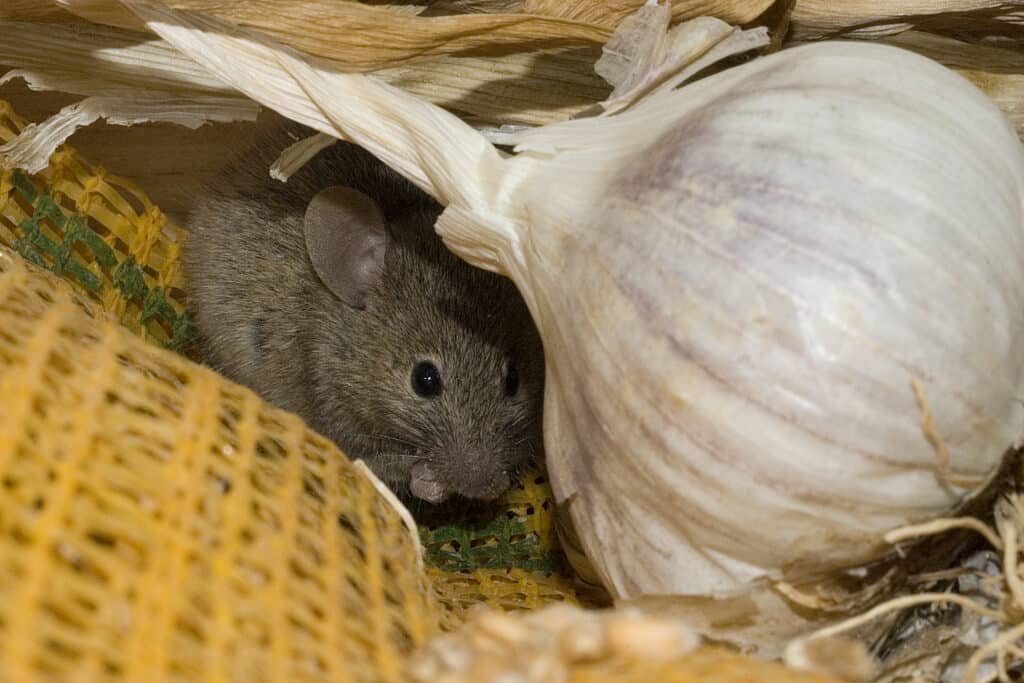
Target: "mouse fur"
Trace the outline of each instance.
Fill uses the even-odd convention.
[[[203,360],[227,377],[250,387],[271,403],[302,416],[311,427],[336,442],[351,459],[362,458],[392,489],[436,503],[454,494],[473,499],[492,499],[504,491],[540,457],[543,352],[540,339],[523,301],[511,280],[466,264],[448,251],[432,228],[441,205],[361,148],[341,141],[320,152],[285,183],[270,178],[268,168],[286,146],[313,132],[297,124],[281,123],[236,158],[206,187],[191,213],[184,261]],[[362,310],[345,304],[327,287],[314,270],[303,236],[303,214],[312,197],[327,185],[345,185],[374,198],[384,218],[389,240],[380,279],[369,287]],[[441,394],[425,399],[413,390],[412,370],[420,361],[434,362],[441,375]],[[511,384],[510,366],[518,376],[518,389],[509,397]]]

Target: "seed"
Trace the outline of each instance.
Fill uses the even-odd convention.
[[[530,683],[529,679],[524,674],[516,672],[504,672],[490,679],[489,683]]]
[[[527,671],[527,677],[531,683],[565,683],[568,678],[568,673],[564,665],[555,657],[549,654],[541,654],[533,659],[528,666]]]
[[[430,648],[439,661],[441,667],[450,672],[461,673],[469,669],[472,663],[473,657],[468,647],[463,643],[452,638],[442,638],[435,641]]]
[[[582,621],[565,630],[559,640],[559,649],[563,657],[570,662],[581,661],[590,661],[604,658],[608,656],[608,648],[604,625],[597,618],[589,621]]]
[[[636,617],[611,619],[607,626],[606,635],[613,651],[619,656],[630,659],[639,659],[653,661],[669,661],[677,659],[694,649],[698,644],[698,637],[689,629],[677,622]]]
[[[491,611],[480,616],[476,622],[477,631],[509,645],[516,645],[524,642],[530,637],[530,630],[521,620],[499,611]]]
[[[575,623],[592,618],[589,614],[580,608],[567,604],[562,603],[547,607],[532,614],[528,618],[531,623],[538,625],[550,632],[560,632],[568,628]]]

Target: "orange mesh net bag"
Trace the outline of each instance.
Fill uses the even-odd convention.
[[[146,344],[113,323],[89,317],[90,304],[6,249],[0,253],[0,455],[0,606],[0,668],[7,680],[37,680],[33,676],[74,674],[84,680],[149,680],[154,671],[183,680],[400,680],[401,660],[438,627],[438,614],[422,572],[416,535],[367,471],[345,460],[329,442],[306,429],[299,419],[263,404],[255,395],[178,356]]]

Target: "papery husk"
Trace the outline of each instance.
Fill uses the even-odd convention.
[[[983,32],[1017,30],[1024,21],[1024,11],[1017,2],[999,0],[797,0],[791,16],[792,40],[810,40],[841,37],[866,37],[875,38],[895,34],[916,27],[924,27],[932,31],[943,29],[957,33],[976,30]]]
[[[651,595],[614,601],[617,607],[630,607],[655,616],[679,618],[710,641],[725,644],[749,655],[770,659],[782,657],[789,643],[809,633],[861,612],[897,593],[905,584],[906,572],[893,557],[874,565],[863,577],[841,572],[829,577],[819,576],[799,587],[768,579],[759,580],[736,592],[707,595]],[[857,642],[871,643],[887,631],[889,622],[878,622],[856,632]]]
[[[85,100],[67,106],[47,120],[30,126],[16,140],[0,149],[0,154],[7,164],[33,172],[44,169],[52,152],[78,129],[100,119],[122,125],[152,122],[170,122],[194,128],[209,122],[254,121],[260,112],[259,104],[232,89],[163,41],[152,36],[94,24],[35,23],[0,20],[0,63],[16,67],[0,75],[0,83],[21,78],[31,89],[58,91],[84,96]]]
[[[542,125],[570,118],[588,109],[608,95],[612,87],[593,71],[593,65],[601,52],[597,46],[556,51],[519,53],[500,57],[445,57],[375,71],[374,76],[446,109],[462,114],[468,120],[480,125]]]
[[[235,97],[241,102],[248,99],[163,41],[147,33],[132,32],[95,24],[49,24],[0,20],[0,64],[16,68],[32,88],[41,90],[52,89],[84,96],[129,96],[134,93],[157,92],[168,96],[176,94],[186,97],[207,94]]]
[[[647,0],[525,0],[521,11],[570,18],[614,29],[623,19],[643,6]],[[745,24],[757,18],[773,4],[774,0],[673,0],[671,4],[673,22],[704,16],[711,16],[733,24]]]
[[[129,125],[152,122],[164,122],[195,128],[212,121],[255,121],[259,109],[253,102],[231,97],[201,96],[193,98],[179,97],[170,98],[137,95],[132,97],[90,97],[65,108],[41,124],[29,124],[13,142],[0,146],[0,164],[8,168],[19,168],[31,173],[39,173],[47,167],[51,155],[78,128],[88,125],[101,118],[114,125]]]
[[[559,603],[533,611],[512,614],[484,609],[475,609],[459,627],[433,639],[415,653],[408,669],[412,683],[427,683],[653,683],[849,683],[854,679],[803,672],[772,662],[765,662],[718,647],[700,644],[691,630],[674,618],[662,618],[626,609],[586,609]]]
[[[496,191],[487,180],[498,173],[503,157],[485,139],[459,118],[401,90],[371,77],[334,72],[254,31],[203,15],[174,10],[160,2],[123,1],[146,20],[155,33],[245,95],[297,122],[337,138],[353,140],[404,175],[422,190],[446,203],[451,202],[486,206],[489,193]]]
[[[1024,74],[1005,74],[980,71],[958,69],[958,72],[984,92],[1000,107],[1017,129],[1019,137],[1024,141]]]
[[[608,27],[572,19],[531,14],[473,14],[449,16],[423,17],[353,2],[311,2],[307,0],[254,0],[242,3],[222,0],[172,0],[167,6],[176,9],[192,11],[240,26],[257,29],[279,42],[314,56],[330,59],[340,70],[356,72],[370,71],[448,55],[482,52],[490,56],[535,50],[600,45],[612,34]],[[88,20],[135,30],[144,30],[144,25],[116,0],[61,0],[66,9]]]
[[[588,110],[608,95],[609,87],[592,69],[601,49],[590,47],[510,54],[499,57],[475,56],[444,56],[377,70],[377,76],[427,100],[460,114],[481,126],[524,125],[542,125],[572,117]],[[992,64],[1020,59],[1020,53],[1005,49],[964,43],[940,36],[910,32],[886,38],[887,42],[914,50],[950,65],[961,65],[985,71],[1021,71],[1015,66],[988,67]],[[48,34],[48,30],[39,30],[37,54],[43,61],[53,55],[59,60],[64,52],[81,53],[112,39],[121,42],[144,40],[138,32],[123,32],[115,38],[97,36],[95,27],[87,28],[77,42]],[[79,12],[105,21],[141,26],[135,18],[125,19],[127,11],[114,0],[71,1]],[[1015,120],[1019,121],[1012,96],[1015,87],[987,79],[982,87],[996,91],[994,97]],[[1,11],[14,16],[32,16],[28,13],[54,18],[72,16],[59,9],[42,12],[36,4],[18,0],[18,4]],[[100,76],[91,74],[87,63],[78,59],[69,73],[69,81],[97,80]],[[0,64],[7,52],[9,64],[18,47],[16,43],[7,45],[0,41]],[[571,14],[591,6],[581,4],[547,8]],[[24,23],[17,28],[22,40],[33,33]],[[324,66],[340,70],[348,68],[345,64],[327,61]],[[681,17],[681,5],[675,5],[673,18]],[[374,45],[363,45],[359,50],[376,50]],[[721,14],[729,17],[731,11],[723,7]],[[474,3],[462,3],[460,9],[471,7]],[[94,46],[87,45],[88,40],[98,40]],[[684,9],[688,12],[694,8],[687,4]],[[387,11],[376,6],[373,11]]]
[[[248,100],[152,34],[95,24],[82,24],[78,17],[73,24],[0,20],[0,64],[19,68],[36,89],[52,89],[86,96],[153,91],[191,96],[213,92]],[[442,57],[424,62],[379,70],[375,76],[437,105],[461,113],[469,119],[493,126],[508,124],[539,125],[572,117],[607,96],[612,88],[593,71],[593,65],[600,53],[600,48],[581,48],[543,53],[523,53],[501,57]]]
[[[910,30],[897,34],[880,38],[881,42],[913,51],[950,67],[1008,74],[1017,73],[1024,73],[1024,51],[1005,47],[999,47],[998,43],[989,45],[970,43],[950,37],[919,31]]]
[[[764,28],[743,31],[713,17],[701,17],[669,29],[671,14],[668,5],[647,5],[623,21],[613,37],[606,45],[593,69],[615,87],[612,93],[599,105],[606,115],[621,111],[648,93],[658,90],[670,89],[704,68],[729,56],[767,45],[769,41]]]
[[[5,0],[0,5],[0,19],[23,21],[40,21],[63,22],[74,20],[74,16],[53,3],[39,0]]]
[[[545,49],[602,45],[623,18],[643,5],[643,0],[616,0],[612,2],[530,0],[515,14],[469,14],[425,17],[354,2],[313,2],[309,0],[254,0],[243,3],[220,0],[173,0],[168,7],[198,12],[242,26],[258,29],[281,43],[330,60],[346,71],[370,71],[443,56],[480,52],[490,56]],[[711,15],[733,23],[744,23],[754,19],[772,5],[772,0],[705,0],[698,2],[678,2],[673,7],[673,20]],[[134,30],[144,30],[142,23],[115,0],[59,0],[66,9],[88,20]]]
[[[429,5],[423,9],[422,15],[445,15],[471,13],[512,13],[521,11],[525,0],[430,0]],[[415,0],[408,0],[414,3]]]
[[[324,133],[317,133],[311,136],[303,138],[285,148],[270,168],[270,175],[278,180],[285,181],[309,160],[322,150],[336,143],[338,139]]]
[[[426,8],[419,8],[419,15],[430,16],[470,13],[511,13],[520,12],[573,18],[614,29],[622,19],[642,6],[647,0],[432,0]],[[757,18],[773,4],[773,0],[675,0],[671,3],[674,22],[702,16],[712,16],[734,24],[745,24]]]

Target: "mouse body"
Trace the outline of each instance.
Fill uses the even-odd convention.
[[[189,217],[184,262],[203,361],[232,380],[248,386],[270,402],[302,417],[312,428],[334,441],[349,458],[362,460],[394,490],[435,504],[455,494],[469,499],[491,499],[503,493],[527,468],[538,463],[542,449],[541,414],[544,375],[542,343],[523,300],[511,280],[466,264],[448,251],[432,227],[442,209],[438,203],[363,149],[341,141],[319,152],[285,183],[269,177],[268,167],[286,146],[312,133],[308,128],[283,122],[230,162],[199,197]]]

